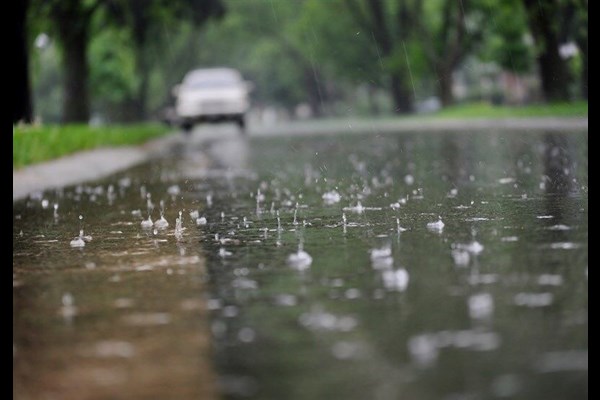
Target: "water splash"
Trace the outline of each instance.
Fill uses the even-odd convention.
[[[160,214],[160,219],[154,222],[154,227],[158,229],[166,229],[169,225],[168,221],[164,218],[164,202],[162,199],[160,202],[160,209],[161,207]]]
[[[296,206],[294,210],[294,214],[293,223],[291,224],[295,225],[298,225],[297,219],[298,203],[296,203]]]
[[[182,225],[183,218],[182,216],[183,212],[181,211],[179,211],[179,216],[180,217],[176,218],[175,237],[178,239],[176,240],[181,240],[183,237],[183,231],[184,229]]]
[[[158,229],[166,229],[169,225],[168,221],[161,215],[160,219],[154,222],[154,227]]]
[[[322,199],[324,200],[325,204],[330,205],[334,204],[339,203],[341,199],[341,196],[337,191],[333,190],[332,191],[326,192],[322,195]]]
[[[279,212],[279,211],[278,209],[276,213],[277,223],[277,230],[280,231],[281,231],[281,222]]]
[[[375,248],[370,250],[370,257],[373,268],[377,270],[383,270],[390,269],[393,265],[392,250],[389,244],[379,248]]]
[[[180,194],[181,192],[180,187],[177,185],[172,185],[167,189],[167,193],[173,197],[174,197]]]
[[[79,236],[76,237],[70,241],[70,246],[74,248],[81,248],[85,246],[85,241]]]
[[[90,242],[92,240],[92,236],[84,234],[83,225],[83,215],[79,215],[80,227],[79,236],[76,237],[70,241],[70,246],[74,248],[81,248],[85,246],[86,242]]]
[[[61,301],[62,305],[60,309],[60,313],[67,322],[70,322],[77,313],[77,308],[74,304],[74,297],[69,293],[67,292],[62,295]]]
[[[356,206],[352,206],[344,207],[343,210],[346,211],[354,212],[360,214],[364,212],[365,208],[366,207],[363,207],[360,201],[358,201]]]
[[[463,250],[473,255],[477,255],[481,253],[484,249],[483,245],[476,241],[473,241],[467,244],[457,244],[455,248]]]
[[[406,269],[401,268],[397,270],[387,270],[383,271],[382,275],[383,283],[386,289],[401,292],[405,291],[408,286],[409,280],[409,275]]]
[[[142,221],[141,224],[140,224],[143,229],[151,229],[153,226],[153,222],[150,215],[149,215],[147,219]]]
[[[475,294],[468,298],[468,302],[469,314],[471,318],[476,319],[485,319],[491,317],[493,313],[494,309],[494,304],[493,297],[488,293],[481,293],[479,294]]]
[[[303,271],[309,268],[312,263],[312,257],[308,253],[303,250],[303,246],[302,241],[298,247],[298,252],[290,254],[287,258],[287,264],[291,267],[299,271]]]
[[[232,255],[233,253],[229,251],[228,252],[225,248],[221,247],[218,253],[219,257],[224,258]]]
[[[426,226],[428,230],[439,233],[443,231],[445,225],[441,218],[441,216],[438,216],[438,220],[434,222],[428,222]]]
[[[397,232],[399,234],[405,231],[407,231],[407,229],[402,227],[400,224],[400,222],[399,218],[396,218]]]

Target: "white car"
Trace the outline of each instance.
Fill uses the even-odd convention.
[[[244,80],[237,70],[229,68],[210,68],[192,70],[186,74],[181,84],[177,85],[173,88],[173,93],[176,97],[176,103],[175,110],[178,121],[184,131],[189,132],[196,122],[212,122],[231,121],[236,122],[243,132],[245,128],[245,115],[249,108],[249,93],[252,88],[252,84]]]

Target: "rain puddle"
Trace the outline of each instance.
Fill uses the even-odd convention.
[[[213,159],[209,164],[193,146],[102,181],[35,195],[13,205],[13,346],[15,391],[25,394],[58,393],[84,383],[100,394],[189,398],[268,399],[345,399],[580,398],[587,395],[587,278],[588,250],[587,133],[434,133],[249,139],[232,136],[206,141],[198,146]]]

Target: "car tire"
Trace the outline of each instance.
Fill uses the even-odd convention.
[[[246,134],[246,125],[244,116],[241,116],[236,119],[236,124],[237,124],[239,129],[242,134]]]
[[[183,122],[181,126],[181,128],[185,134],[190,135],[193,128],[193,123],[188,121],[189,122]]]

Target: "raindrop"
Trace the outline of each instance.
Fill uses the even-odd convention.
[[[154,227],[158,229],[166,229],[169,225],[168,221],[164,218],[164,202],[162,199],[160,202],[160,219],[154,222]]]
[[[182,226],[182,222],[183,220],[182,215],[182,211],[179,211],[179,216],[180,217],[176,218],[175,236],[179,241],[182,237],[184,228]]]
[[[218,255],[222,258],[224,258],[232,255],[232,252],[228,251],[224,248],[220,247]]]
[[[76,237],[70,241],[70,246],[76,248],[81,248],[85,246],[85,241],[79,236]]]
[[[492,315],[494,308],[494,304],[493,297],[488,293],[482,293],[470,296],[468,300],[469,314],[471,318],[476,319],[481,319],[490,317]]]
[[[401,292],[405,291],[408,286],[409,279],[409,275],[406,269],[402,268],[394,271],[392,270],[387,270],[383,271],[382,275],[384,286],[389,290],[397,291]]]
[[[558,286],[562,285],[563,281],[563,279],[561,275],[557,274],[543,274],[538,277],[537,282],[539,285]]]
[[[454,261],[455,265],[460,266],[468,266],[470,261],[470,256],[469,252],[464,250],[458,249],[453,249],[451,253],[452,256]]]
[[[438,216],[438,221],[426,223],[428,224],[426,226],[428,230],[436,232],[442,232],[445,225],[441,218],[441,216]]]
[[[176,195],[180,194],[181,191],[178,185],[172,185],[167,189],[167,193],[172,196],[176,196]]]
[[[298,247],[298,251],[289,255],[287,259],[287,264],[291,267],[298,270],[302,271],[308,269],[312,262],[312,257],[308,253],[304,251],[302,243],[300,243]]]
[[[276,213],[277,221],[277,230],[280,231],[281,231],[281,222],[279,212],[279,211],[278,209]]]
[[[522,292],[515,295],[514,299],[514,303],[519,306],[534,307],[543,307],[551,305],[553,301],[553,294],[548,292],[542,293],[528,293]]]
[[[397,227],[397,231],[399,235],[402,232],[406,231],[407,229],[400,226],[400,223],[399,218],[396,218]]]
[[[149,215],[147,220],[143,220],[140,225],[141,225],[141,227],[145,229],[149,229],[153,227],[153,222],[150,216]]]
[[[249,343],[254,341],[256,336],[256,334],[254,330],[248,327],[243,327],[238,333],[238,338],[241,342],[245,343]]]
[[[161,215],[160,219],[154,222],[154,227],[158,229],[166,229],[169,225],[168,221]]]
[[[334,190],[327,192],[322,195],[322,199],[324,200],[325,204],[330,205],[334,204],[339,203],[341,199],[341,196],[337,191]]]

